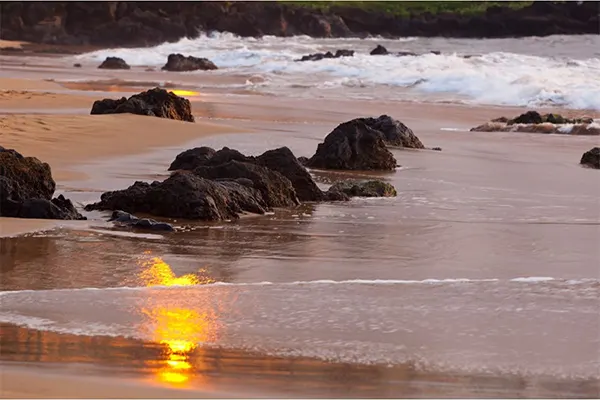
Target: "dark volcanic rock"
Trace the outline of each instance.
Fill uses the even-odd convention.
[[[162,68],[162,70],[181,72],[187,71],[204,70],[215,70],[219,68],[211,61],[205,58],[199,58],[192,56],[184,56],[181,54],[169,54],[167,62]]]
[[[409,148],[423,149],[424,146],[417,136],[413,132],[413,131],[401,122],[386,115],[382,115],[377,118],[367,118],[361,119],[371,128],[379,131],[383,134],[383,138],[386,144],[393,146],[397,146]]]
[[[309,159],[307,166],[313,168],[347,170],[394,170],[397,164],[395,159],[391,152],[386,148],[382,133],[371,128],[360,119],[356,119],[339,125],[326,137],[323,143],[319,144],[316,153]]]
[[[250,212],[262,214],[269,208],[262,197],[261,192],[256,189],[245,186],[233,181],[225,182],[217,182],[202,178],[196,174],[187,171],[175,173],[163,182],[154,182],[150,184],[138,181],[125,190],[107,192],[102,195],[100,202],[86,206],[86,210],[123,210],[129,213],[144,213],[164,217],[207,220],[211,221],[232,219],[236,219],[244,212]]]
[[[306,166],[308,163],[310,158],[303,156],[297,158],[298,161],[301,165]]]
[[[125,212],[121,210],[114,210],[109,221],[112,221],[116,223],[120,226],[124,226],[143,229],[161,231],[175,231],[172,225],[167,223],[155,221],[155,220],[146,218],[142,219],[138,218],[131,214]]]
[[[289,148],[285,147],[267,151],[255,159],[256,163],[279,173],[290,180],[296,192],[297,196],[300,201],[320,201],[323,197],[322,191],[317,186],[310,174],[299,162]]]
[[[245,162],[234,161],[230,161],[226,163],[213,166],[202,166],[194,169],[193,173],[200,177],[208,179],[214,179],[233,180],[241,178],[250,179],[253,183],[253,187],[259,191],[268,207],[288,207],[300,204],[291,181],[279,173],[265,167]]]
[[[544,122],[542,117],[538,112],[534,111],[529,111],[525,113],[524,113],[513,119],[508,121],[507,123],[508,125],[517,124],[540,124],[540,123]]]
[[[316,53],[303,56],[295,61],[318,61],[323,59],[327,59],[345,57],[353,57],[355,52],[352,50],[345,50],[341,49],[337,50],[335,54],[330,52],[322,53]]]
[[[600,147],[595,147],[590,150],[584,153],[580,161],[580,164],[596,169],[600,169]]]
[[[25,157],[14,150],[9,150],[0,146],[0,216],[24,218],[61,219],[86,219],[81,216],[70,201],[61,195],[56,198],[52,199],[55,188],[55,183],[52,177],[50,166],[34,157]]]
[[[205,165],[209,159],[215,155],[216,151],[212,148],[203,146],[204,147],[200,147],[189,149],[177,155],[175,160],[171,164],[168,169],[169,171],[178,170],[192,170],[199,166]]]
[[[92,107],[91,114],[105,114],[128,113],[140,115],[154,116],[162,118],[166,118],[190,122],[194,122],[194,118],[191,111],[191,105],[189,100],[185,99],[163,89],[155,88],[132,96],[128,100],[124,97],[117,100],[111,99],[107,99],[95,101]]]
[[[100,69],[118,69],[129,70],[131,67],[122,59],[118,57],[108,57],[97,67]]]
[[[77,68],[81,68],[82,66],[83,65],[79,63],[75,63],[74,65],[73,63],[73,67]]]
[[[334,183],[328,190],[329,193],[335,193],[340,192],[352,197],[395,197],[397,194],[396,189],[390,184],[379,180],[361,181],[347,180],[349,181],[342,181]]]
[[[377,47],[370,52],[370,55],[385,55],[389,54],[388,50],[383,46],[379,45],[377,45]]]

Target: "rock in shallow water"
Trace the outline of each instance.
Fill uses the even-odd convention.
[[[197,219],[211,221],[234,219],[239,218],[241,213],[248,212],[263,214],[269,208],[262,197],[261,192],[256,189],[245,186],[233,181],[223,182],[217,182],[199,177],[193,173],[180,171],[175,173],[164,181],[149,183],[137,181],[127,189],[107,192],[102,195],[100,202],[92,204],[86,206],[86,210],[122,210],[128,213],[141,213],[173,218]]]
[[[56,185],[52,177],[50,166],[34,157],[25,157],[13,149],[6,149],[0,146],[0,216],[22,218],[59,219],[87,219],[78,213],[71,201],[60,195],[52,200]]]
[[[100,69],[111,69],[115,70],[119,69],[124,70],[128,70],[131,68],[122,58],[116,57],[108,57],[97,67]],[[81,64],[79,64],[79,67],[81,67]]]
[[[362,119],[356,119],[341,124],[334,129],[325,139],[323,143],[319,144],[316,152],[305,165],[312,168],[345,170],[394,170],[397,165],[396,160],[392,154],[386,147],[382,133],[369,127]]]
[[[230,161],[236,161],[260,165],[281,174],[285,177],[290,180],[300,201],[318,201],[322,199],[322,193],[308,172],[294,155],[289,148],[285,147],[267,151],[258,157],[246,156],[236,150],[225,147],[218,151],[208,147],[200,147],[187,150],[178,155],[169,168],[169,170],[175,170],[179,169],[188,170],[192,170],[198,167],[207,166],[215,166],[226,163]]]
[[[580,161],[580,164],[592,168],[596,169],[600,169],[600,147],[595,147],[584,153]]]
[[[131,214],[125,212],[121,210],[114,210],[109,220],[119,224],[120,225],[128,226],[133,228],[137,228],[150,230],[163,231],[174,231],[173,226],[167,223],[155,221],[155,220],[146,218],[140,219]]]
[[[328,190],[329,193],[343,193],[351,197],[397,197],[397,192],[393,185],[379,180],[362,181],[348,180],[334,183]]]
[[[169,54],[167,62],[162,68],[162,70],[178,72],[192,71],[199,70],[214,70],[219,69],[213,62],[206,58],[201,58],[190,56],[184,56],[181,54]]]
[[[194,122],[194,118],[191,110],[191,104],[188,100],[158,87],[132,96],[128,99],[124,97],[116,100],[112,99],[99,100],[94,102],[91,111],[91,115],[102,114],[110,114],[127,113],[165,118],[190,122]]]

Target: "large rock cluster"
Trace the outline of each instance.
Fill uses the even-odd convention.
[[[529,111],[514,118],[499,117],[488,122],[473,128],[469,131],[480,132],[514,132],[537,133],[549,133],[579,135],[600,135],[600,127],[591,117],[573,118],[568,118],[558,114],[541,114],[536,111]]]
[[[61,195],[52,199],[56,185],[52,177],[50,166],[34,157],[25,157],[16,151],[0,146],[0,216],[6,217],[52,219],[86,219],[77,212],[71,201]]]

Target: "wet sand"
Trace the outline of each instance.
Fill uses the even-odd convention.
[[[598,303],[600,186],[595,172],[576,165],[582,152],[598,144],[598,138],[515,133],[471,133],[469,128],[500,115],[516,115],[526,109],[371,101],[329,101],[204,93],[192,98],[195,124],[128,115],[88,116],[92,100],[129,93],[133,87],[116,82],[62,85],[41,80],[42,72],[13,68],[11,73],[20,79],[2,79],[5,90],[0,97],[0,144],[50,163],[59,191],[77,202],[95,201],[102,191],[126,187],[135,180],[167,177],[166,167],[180,151],[197,145],[229,146],[251,155],[286,144],[298,156],[310,156],[321,139],[340,122],[363,115],[389,114],[409,125],[427,146],[441,146],[442,152],[393,150],[402,168],[394,174],[369,174],[390,180],[401,192],[399,198],[380,201],[357,200],[345,205],[309,205],[231,224],[176,221],[185,231],[173,237],[134,234],[113,229],[103,213],[89,213],[90,221],[71,223],[0,218],[0,236],[30,234],[0,239],[2,290],[2,311],[16,314],[41,330],[2,324],[0,359],[3,363],[2,397],[215,397],[231,395],[282,397],[596,397],[600,395],[597,358],[599,316],[592,311]],[[205,283],[216,281],[241,285],[239,289],[178,287],[190,274]],[[179,327],[181,315],[199,319],[201,328],[177,333],[175,341],[160,325]],[[145,340],[127,339],[136,331],[139,305],[153,320],[143,320],[138,326],[158,326]],[[130,293],[119,286],[149,288],[148,273],[170,289]],[[213,325],[201,316],[210,311],[224,334],[217,338],[206,336]],[[324,188],[331,179],[358,174],[315,173]],[[210,343],[175,352],[182,341]],[[117,338],[102,334],[102,326],[119,327]],[[87,74],[62,70],[58,75]],[[219,308],[205,299],[219,299]],[[251,286],[266,281],[277,285]],[[473,282],[451,282],[464,277]],[[430,286],[427,279],[441,280]],[[38,232],[58,226],[62,229]]]

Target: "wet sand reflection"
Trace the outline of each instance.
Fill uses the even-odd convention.
[[[185,385],[189,380],[195,369],[190,362],[190,353],[196,349],[199,344],[215,340],[218,332],[217,316],[212,309],[201,312],[185,308],[173,307],[166,303],[159,301],[154,304],[149,302],[141,309],[141,313],[147,317],[147,322],[153,331],[152,336],[156,342],[165,346],[164,359],[160,360],[156,376],[160,382],[175,385]],[[146,287],[159,286],[187,286],[203,284],[214,282],[211,278],[203,276],[206,271],[202,269],[196,274],[187,274],[177,277],[168,264],[160,257],[153,257],[150,251],[145,251],[145,258],[140,260],[141,271],[140,278]]]

